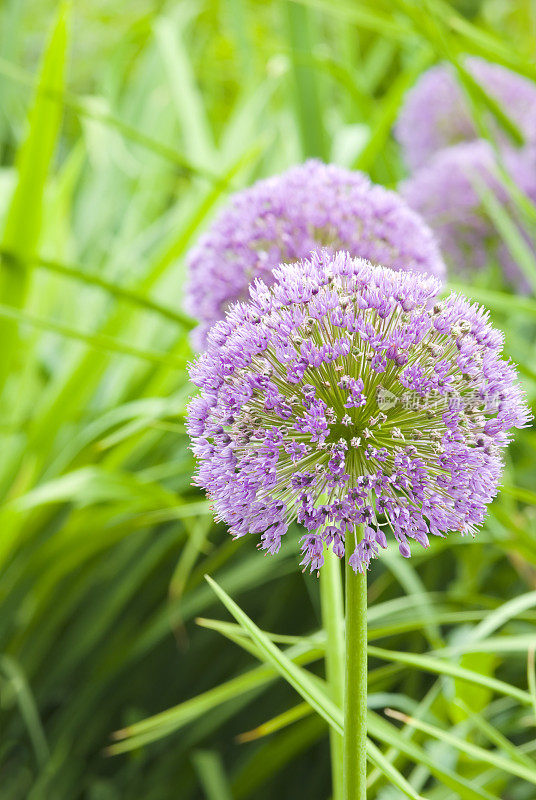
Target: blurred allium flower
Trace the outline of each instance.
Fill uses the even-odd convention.
[[[474,125],[468,102],[451,66],[447,64],[440,64],[425,72],[416,84],[408,93],[394,132],[402,148],[407,166],[413,170],[426,163],[432,155],[443,148],[461,142],[477,139],[479,135]],[[470,57],[465,60],[465,67],[488,94],[497,101],[526,138],[527,142],[536,142],[536,85],[528,79],[501,66],[476,57]],[[496,123],[490,118],[490,123],[496,127]]]
[[[495,260],[510,280],[523,286],[524,279],[481,202],[481,190],[493,192],[494,196],[516,216],[516,212],[498,168],[496,156],[490,144],[481,139],[447,148],[439,152],[426,164],[401,185],[400,190],[410,206],[420,213],[437,235],[442,251],[449,266],[458,271],[478,269]],[[533,146],[517,151],[505,149],[502,155],[505,169],[519,189],[536,202],[536,150]]]
[[[250,188],[236,194],[189,255],[189,280],[186,292],[186,307],[201,323],[194,336],[194,342],[201,350],[211,324],[224,317],[225,311],[233,302],[247,298],[248,286],[253,279],[260,278],[269,284],[273,280],[272,271],[278,264],[304,258],[320,247],[347,251],[372,262],[397,269],[427,272],[440,278],[444,276],[445,268],[431,232],[414,211],[395,193],[370,182],[365,175],[311,160],[284,173],[259,182]]]
[[[277,268],[272,288],[257,280],[250,289],[251,302],[235,304],[209,334],[207,350],[191,367],[191,378],[202,390],[190,404],[188,425],[199,466],[196,481],[207,490],[218,516],[229,525],[232,535],[260,534],[260,548],[275,554],[291,522],[296,520],[307,530],[302,539],[303,568],[320,569],[325,545],[341,558],[347,546],[352,548],[351,565],[362,572],[385,545],[390,531],[404,556],[409,556],[411,539],[427,547],[429,534],[442,536],[452,530],[472,534],[484,518],[486,506],[496,494],[501,471],[501,454],[508,442],[510,428],[526,426],[529,416],[513,365],[501,357],[503,335],[489,325],[487,312],[456,294],[433,305],[441,283],[434,277],[376,267],[343,253],[332,254],[323,251],[306,260]]]

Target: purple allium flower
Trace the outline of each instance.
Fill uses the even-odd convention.
[[[458,272],[479,269],[494,261],[499,264],[508,279],[524,288],[525,280],[483,205],[480,192],[484,190],[493,192],[494,196],[516,216],[516,211],[500,173],[494,151],[488,142],[479,140],[443,149],[401,185],[400,190],[410,206],[420,213],[436,234],[448,265]],[[505,149],[502,155],[504,168],[515,183],[531,200],[536,201],[536,147],[526,147],[521,150]]]
[[[236,303],[209,333],[206,352],[191,365],[191,378],[202,390],[189,406],[188,428],[199,465],[195,481],[207,491],[218,517],[227,523],[233,536],[260,534],[260,548],[275,554],[291,522],[298,521],[305,529],[302,546],[304,568],[320,569],[325,545],[341,558],[348,547],[352,547],[352,568],[363,571],[385,545],[390,531],[404,556],[409,556],[411,539],[427,547],[429,534],[442,536],[451,531],[474,534],[498,488],[504,451],[512,427],[525,427],[530,417],[512,364],[501,357],[503,335],[489,324],[487,312],[456,294],[433,305],[441,284],[435,277],[377,267],[347,254],[323,252],[275,270],[272,288],[257,279],[250,289],[250,303]]]
[[[234,301],[246,299],[249,283],[259,277],[269,285],[272,281],[272,270],[280,263],[302,259],[321,246],[334,250],[348,250],[351,254],[391,268],[424,272],[444,278],[445,268],[431,232],[414,211],[395,193],[372,183],[363,174],[311,160],[280,175],[260,181],[250,188],[236,194],[189,255],[189,280],[186,292],[186,304],[189,312],[201,322],[194,335],[194,344],[202,350],[210,326],[224,316],[226,310]]]
[[[396,126],[395,134],[402,148],[407,166],[413,170],[425,164],[432,155],[442,149],[460,142],[477,139],[479,135],[475,127],[467,99],[451,65],[440,64],[425,72],[407,95]],[[465,60],[465,67],[487,93],[499,103],[509,118],[516,124],[528,142],[536,143],[536,85],[526,78],[500,65],[491,63],[477,57],[470,57]],[[497,130],[497,124],[490,118],[491,125]]]

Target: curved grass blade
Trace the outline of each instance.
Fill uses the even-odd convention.
[[[98,333],[93,334],[85,333],[61,324],[0,303],[0,318],[8,319],[21,324],[28,324],[34,327],[71,339],[81,342],[92,348],[112,354],[120,354],[134,357],[152,363],[169,365],[179,369],[184,369],[187,364],[187,359],[180,359],[170,354],[160,353],[136,348],[104,334]]]
[[[500,694],[512,697],[524,705],[530,705],[532,701],[530,694],[516,687],[497,679],[477,673],[441,659],[432,657],[387,650],[373,646],[368,646],[369,656],[375,657],[388,661],[412,666],[427,672],[447,675],[474,684],[484,686]]]
[[[534,723],[536,726],[536,677],[535,654],[535,647],[529,649],[527,660],[527,680],[532,701],[534,717]]]
[[[249,760],[240,770],[234,779],[232,785],[234,800],[250,799],[257,796],[256,792],[275,774],[300,753],[309,748],[318,740],[325,735],[327,726],[324,720],[316,714],[312,714],[309,718],[303,720],[277,736],[267,741],[255,750]]]
[[[266,736],[272,734],[313,713],[313,708],[306,702],[298,704],[265,722],[253,729],[238,735],[236,739],[239,743],[243,743],[256,740]]]
[[[342,735],[342,712],[330,699],[320,694],[317,684],[305,673],[296,666],[255,624],[211,577],[206,574],[205,579],[226,608],[242,627],[247,631],[258,648],[264,660],[271,664],[306,701],[319,714],[331,725],[335,731]]]
[[[490,613],[481,623],[474,628],[470,635],[471,642],[476,642],[488,637],[492,633],[511,619],[516,617],[520,614],[536,606],[536,591],[532,591],[516,597],[511,600],[504,603],[495,610]]]
[[[402,737],[399,730],[377,714],[369,710],[368,725],[371,735],[402,752],[417,764],[422,764],[444,785],[456,792],[456,796],[464,800],[498,800],[486,792],[476,789],[471,783],[444,766],[431,756],[424,749]]]
[[[192,755],[192,760],[202,786],[207,800],[232,800],[231,788],[230,788],[220,755],[214,751],[195,751]]]
[[[222,704],[254,690],[263,688],[273,681],[279,673],[269,665],[264,664],[251,670],[170,709],[115,732],[112,737],[117,740],[124,740],[110,746],[106,752],[112,755],[128,751],[148,742],[157,740],[178,730],[199,717]],[[286,658],[301,664],[308,663],[318,657],[318,653],[304,646],[297,646],[286,651]]]
[[[71,92],[58,90],[49,85],[45,85],[42,89],[43,96],[60,106],[70,109],[79,116],[88,118],[109,126],[115,129],[126,138],[173,164],[186,176],[193,178],[197,177],[230,191],[234,189],[233,183],[224,175],[219,175],[187,159],[170,146],[149,136],[116,116],[93,103],[92,98],[84,99]],[[0,73],[9,79],[21,85],[32,86],[34,82],[32,75],[19,67],[0,57]]]
[[[113,297],[130,303],[153,312],[189,330],[195,326],[197,322],[181,311],[161,304],[147,296],[130,289],[126,289],[95,274],[74,266],[61,263],[57,261],[44,258],[37,255],[26,259],[13,252],[0,247],[0,257],[25,266],[32,265],[83,283],[103,289]]]
[[[5,654],[0,656],[0,672],[3,672],[6,680],[9,684],[14,694],[29,735],[35,755],[36,761],[39,767],[43,768],[49,759],[49,749],[44,729],[39,714],[38,708],[25,675],[19,664],[11,657]]]
[[[60,130],[62,108],[47,97],[42,88],[50,86],[57,90],[63,86],[67,47],[67,19],[66,6],[61,4],[50,38],[43,56],[34,103],[30,111],[28,133],[18,152],[16,161],[17,181],[7,214],[1,242],[7,250],[23,253],[26,258],[32,256],[38,244],[41,228],[42,209],[45,186]],[[27,265],[4,257],[0,261],[0,300],[15,309],[20,308],[24,305],[28,289],[30,276]],[[12,369],[12,361],[18,340],[18,328],[8,316],[4,315],[0,322],[0,340],[2,344],[2,358],[0,362],[0,391]]]
[[[526,765],[500,755],[497,751],[489,751],[470,742],[461,739],[454,734],[430,724],[406,715],[392,709],[387,709],[386,713],[393,718],[412,725],[416,729],[450,745],[467,756],[479,762],[488,764],[503,771],[536,785],[536,765],[531,769]]]
[[[530,769],[534,769],[535,765],[531,758],[518,747],[511,742],[495,727],[486,720],[481,714],[476,712],[471,708],[461,699],[456,699],[455,702],[470,719],[470,722],[486,737],[505,753],[507,757],[524,765]]]
[[[270,640],[210,576],[205,576],[208,583],[230,613],[251,636],[263,656],[279,673],[334,730],[341,735],[343,734],[343,711],[335,705],[313,678],[291,661]],[[397,770],[384,756],[374,743],[367,740],[367,756],[371,762],[381,770],[391,782],[413,800],[423,800],[420,796]]]
[[[532,292],[536,292],[536,259],[530,246],[524,238],[514,220],[503,204],[501,204],[493,192],[486,188],[475,176],[473,183],[486,212],[497,230],[503,239],[509,251],[532,288]]]
[[[460,292],[485,305],[492,309],[511,314],[522,314],[536,319],[536,301],[527,296],[514,295],[487,288],[478,287],[472,285],[449,281],[445,288],[447,292]]]

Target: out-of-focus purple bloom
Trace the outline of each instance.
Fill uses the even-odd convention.
[[[206,335],[212,324],[223,317],[227,309],[234,301],[246,299],[249,284],[257,277],[271,284],[272,270],[280,263],[302,259],[321,246],[333,251],[348,250],[351,254],[391,268],[424,272],[443,278],[445,269],[432,234],[415,212],[396,193],[371,183],[364,174],[311,160],[282,174],[260,181],[251,187],[234,195],[211,227],[188,255],[189,276],[186,292],[186,305],[190,313],[201,322],[194,334],[194,342],[200,350],[204,346]]]
[[[259,548],[275,554],[291,522],[296,521],[306,529],[302,541],[302,566],[317,571],[322,565],[326,546],[341,558],[350,546],[353,570],[364,570],[386,545],[390,531],[404,556],[409,556],[411,539],[427,547],[429,534],[443,536],[450,531],[474,534],[498,488],[504,451],[512,428],[525,426],[530,418],[513,364],[501,357],[502,334],[491,327],[486,311],[456,294],[441,302],[434,301],[442,284],[432,276],[377,267],[343,253],[322,251],[305,260],[276,268],[271,288],[257,279],[250,289],[250,302],[235,304],[209,333],[206,352],[191,365],[191,379],[202,391],[190,404],[188,426],[199,465],[195,481],[207,491],[218,517],[228,523],[232,536],[260,535]]]
[[[457,79],[453,67],[448,64],[440,64],[425,72],[407,95],[394,132],[400,144],[408,167],[413,170],[425,164],[433,154],[446,147],[465,141],[470,141],[479,138],[464,90]],[[536,84],[498,64],[490,63],[478,57],[468,57],[464,63],[466,68],[488,94],[499,103],[507,116],[516,124],[528,143],[536,143]],[[490,113],[486,120],[503,140],[504,136]]]
[[[425,219],[436,234],[448,266],[458,272],[470,271],[498,262],[507,279],[521,287],[525,287],[524,279],[511,254],[496,229],[482,202],[481,191],[490,191],[501,204],[517,217],[517,212],[498,167],[496,155],[488,142],[479,140],[447,148],[435,154],[427,164],[419,169],[401,185],[400,191],[410,205]],[[502,154],[504,168],[514,183],[532,200],[536,202],[536,147],[528,146],[520,150],[505,148]]]

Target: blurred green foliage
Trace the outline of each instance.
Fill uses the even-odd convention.
[[[261,558],[251,541],[233,542],[212,519],[208,502],[191,484],[193,465],[184,430],[190,321],[181,311],[185,253],[231,192],[313,154],[366,171],[377,181],[393,187],[405,172],[390,132],[405,92],[422,69],[448,54],[476,52],[535,78],[535,12],[532,0],[328,2],[324,0],[191,0],[182,2],[79,0],[71,8],[42,0],[5,0],[0,9],[0,156],[2,393],[0,397],[0,772],[2,800],[136,800],[329,797],[330,774],[327,722],[299,700],[300,680],[325,695],[317,581],[298,572],[295,533],[277,558]],[[416,791],[431,799],[534,798],[535,650],[536,594],[535,434],[529,430],[516,438],[505,475],[505,488],[475,542],[451,536],[405,562],[393,551],[370,569],[370,736]],[[531,401],[535,394],[535,301],[509,294],[485,275],[463,289],[491,305],[496,322],[506,330],[507,349],[520,363]],[[263,631],[277,631],[286,659],[295,659],[298,695],[266,660],[251,630],[195,618],[223,612],[203,577],[212,574]],[[373,768],[369,796],[389,800],[402,796]],[[515,236],[502,219],[492,217],[515,251]],[[396,722],[381,713],[387,705],[395,709]],[[174,706],[163,718],[136,723]],[[414,728],[401,713],[418,718]]]

